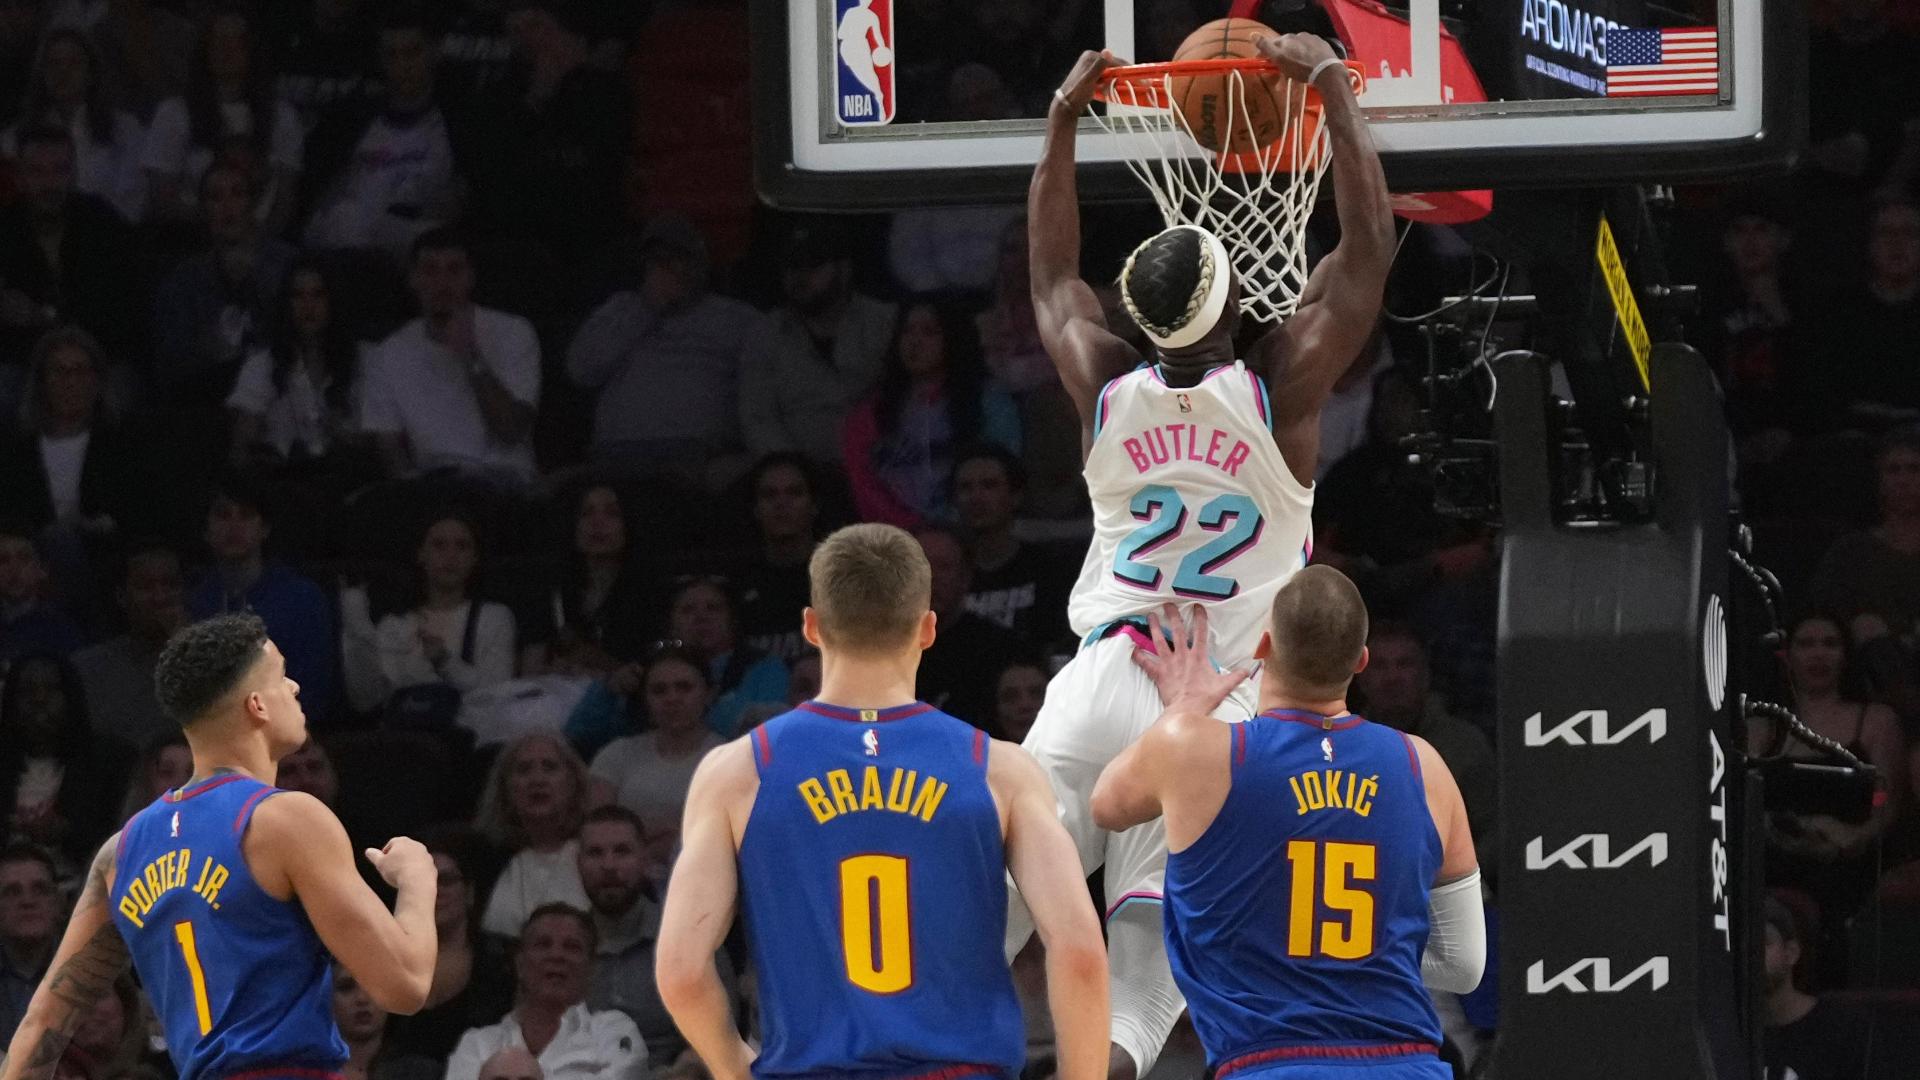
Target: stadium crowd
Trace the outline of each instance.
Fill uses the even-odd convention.
[[[150,685],[159,646],[187,620],[236,609],[258,613],[289,660],[314,737],[278,780],[328,802],[362,844],[404,833],[425,837],[440,869],[439,965],[426,1011],[390,1019],[343,973],[334,985],[354,1080],[700,1077],[653,990],[651,955],[682,799],[702,753],[813,694],[820,666],[797,632],[812,541],[840,523],[876,519],[914,530],[932,561],[940,637],[921,669],[922,698],[1003,738],[1021,739],[1074,640],[1065,613],[1089,527],[1075,418],[1033,324],[1021,208],[992,206],[809,220],[754,205],[745,60],[746,4],[453,0],[429,8],[355,0],[0,0],[0,821],[0,1034],[10,1034],[48,962],[78,870],[127,815],[186,778],[191,759]],[[1683,190],[1672,223],[1676,277],[1705,286],[1688,334],[1723,380],[1744,514],[1793,603],[1779,691],[1815,729],[1857,749],[1889,777],[1886,801],[1863,823],[1781,814],[1770,819],[1767,994],[1772,1062],[1806,1077],[1864,1076],[1859,1025],[1888,1011],[1920,1009],[1920,663],[1920,264],[1920,109],[1900,81],[1920,60],[1909,12],[1883,0],[1815,4],[1813,147],[1796,173],[1751,190]],[[1434,742],[1460,781],[1489,876],[1498,861],[1494,672],[1499,536],[1436,512],[1434,484],[1398,446],[1422,425],[1424,346],[1386,318],[1324,413],[1314,553],[1359,581],[1377,618],[1362,711]],[[939,119],[1005,116],[1064,67],[1025,3],[902,3],[903,16],[974,36],[977,58],[905,74]],[[129,980],[83,1026],[60,1069],[70,1080],[166,1080],[169,1067],[137,987]],[[1388,307],[1419,312],[1486,272],[1460,234],[1420,225],[1403,247]],[[1128,247],[1158,224],[1142,207],[1089,208],[1087,271],[1125,328],[1111,282]],[[1493,973],[1478,993],[1443,1006],[1462,1076],[1497,1032]],[[1036,1077],[1051,1072],[1039,961],[1017,961]],[[744,1024],[753,1025],[753,983],[737,940],[721,959]],[[1199,1075],[1198,1045],[1182,1032],[1160,1075]],[[1179,4],[1142,5],[1173,26]]]

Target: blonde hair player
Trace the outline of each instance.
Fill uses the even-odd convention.
[[[1070,603],[1070,619],[1084,645],[1053,681],[1025,747],[1047,772],[1086,873],[1105,865],[1114,1042],[1110,1076],[1145,1076],[1183,1007],[1158,932],[1166,837],[1158,821],[1112,834],[1093,823],[1087,803],[1102,767],[1147,729],[1161,710],[1155,687],[1130,662],[1134,648],[1150,646],[1145,615],[1168,601],[1194,600],[1209,605],[1216,658],[1229,664],[1250,660],[1275,591],[1310,558],[1312,489],[1322,405],[1372,332],[1392,258],[1394,235],[1385,179],[1344,69],[1326,42],[1309,34],[1263,38],[1256,47],[1286,77],[1319,91],[1330,136],[1341,239],[1310,273],[1296,312],[1236,357],[1240,283],[1220,239],[1186,224],[1161,231],[1136,248],[1119,282],[1127,310],[1155,344],[1145,359],[1106,326],[1101,303],[1079,274],[1080,234],[1074,156],[1076,128],[1106,69],[1122,63],[1109,53],[1086,53],[1057,92],[1029,195],[1031,289],[1043,340],[1081,416],[1096,532]],[[1009,915],[1008,956],[1015,954],[1030,932],[1017,902]],[[1252,694],[1244,689],[1221,706],[1224,719],[1252,716]]]
[[[919,543],[900,528],[869,523],[842,529],[821,542],[810,561],[811,605],[803,612],[803,634],[822,652],[820,694],[705,757],[693,780],[684,816],[683,846],[669,886],[658,939],[657,976],[662,1001],[717,1080],[839,1075],[1017,1078],[1026,1062],[1025,1027],[1000,942],[1005,929],[1003,877],[1010,872],[1029,900],[1048,954],[1049,995],[1062,1080],[1098,1080],[1108,1064],[1107,975],[1100,928],[1043,775],[1026,753],[914,699],[920,654],[935,640],[930,565]],[[713,960],[731,926],[737,900],[746,912],[765,1036],[757,1057],[740,1036]]]

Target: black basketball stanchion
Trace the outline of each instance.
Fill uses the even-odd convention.
[[[1493,1066],[1500,1078],[1731,1080],[1755,1076],[1750,851],[1742,732],[1731,721],[1737,691],[1728,687],[1728,442],[1720,397],[1704,361],[1685,345],[1659,345],[1651,351],[1648,425],[1650,514],[1640,520],[1561,522],[1554,511],[1558,446],[1544,357],[1510,353],[1497,364],[1501,390],[1495,416],[1504,541],[1498,656],[1502,843],[1498,875],[1500,1028]]]

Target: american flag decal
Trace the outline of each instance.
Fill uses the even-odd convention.
[[[1719,89],[1718,30],[1711,27],[1668,29],[1640,29],[1612,28],[1606,35],[1606,94],[1611,97],[1676,95],[1716,93]]]

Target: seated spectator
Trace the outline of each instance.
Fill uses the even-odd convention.
[[[76,189],[75,148],[66,130],[32,126],[20,132],[15,176],[21,197],[0,208],[0,363],[20,364],[43,333],[64,323],[85,328],[100,336],[115,359],[139,356],[145,346],[146,301],[136,238],[124,220],[104,200]],[[10,412],[18,403],[17,381],[0,375],[0,409]]]
[[[181,787],[191,778],[193,765],[191,751],[177,725],[171,733],[155,736],[146,744],[134,766],[116,821],[124,822],[171,790]]]
[[[573,383],[597,394],[591,449],[596,459],[655,470],[671,469],[704,480],[711,458],[736,452],[742,437],[739,384],[744,360],[765,336],[764,318],[749,306],[709,291],[706,243],[692,222],[679,215],[664,215],[649,223],[640,240],[641,283],[638,288],[617,292],[592,312],[571,340],[566,369]]]
[[[483,114],[486,138],[476,140],[469,152],[476,161],[476,213],[491,231],[548,249],[564,272],[603,249],[608,229],[623,219],[630,137],[629,92],[618,75],[592,58],[595,34],[609,10],[561,0],[510,0],[501,4],[519,63]]]
[[[811,648],[791,661],[787,704],[791,707],[818,696],[822,675],[822,664],[819,652]]]
[[[84,1011],[66,1052],[82,1066],[82,1075],[89,1078],[119,1078],[138,1068],[149,1051],[141,992],[130,973],[113,980],[110,992],[99,995],[89,1010]]]
[[[1722,272],[1705,288],[1701,349],[1718,373],[1726,400],[1729,426],[1738,441],[1743,464],[1761,464],[1776,459],[1791,440],[1787,428],[1807,419],[1796,414],[1808,403],[1799,399],[1810,388],[1789,384],[1809,374],[1798,360],[1794,309],[1803,305],[1790,277],[1792,233],[1775,208],[1750,200],[1733,208],[1721,236]]]
[[[413,243],[410,284],[423,313],[374,347],[367,359],[360,426],[378,439],[389,471],[397,477],[440,468],[517,484],[531,479],[536,468],[530,438],[541,386],[540,346],[532,325],[521,317],[473,304],[474,272],[468,242],[450,228],[426,231]]]
[[[957,448],[978,440],[991,441],[1017,454],[1021,444],[1018,411],[1006,393],[988,385],[980,359],[977,330],[968,314],[955,301],[918,298],[903,305],[877,390],[848,416],[843,431],[844,456],[860,518],[911,528],[952,519],[947,487]]]
[[[174,409],[188,408],[189,422],[206,422],[227,399],[250,347],[263,337],[297,251],[284,241],[262,233],[253,216],[253,175],[239,165],[210,166],[200,182],[199,212],[206,229],[208,248],[183,260],[161,281],[155,293],[154,326],[155,380]]]
[[[0,694],[0,806],[8,838],[29,842],[56,854],[67,867],[85,867],[111,829],[112,793],[118,792],[125,764],[117,747],[94,748],[81,685],[71,664],[55,655],[28,655],[14,661]]]
[[[171,635],[186,625],[185,580],[178,552],[163,543],[148,541],[135,544],[125,553],[115,600],[125,619],[125,632],[74,653],[72,659],[81,681],[89,713],[98,720],[97,733],[132,746],[144,746],[157,737],[177,737],[178,724],[161,709],[154,692],[153,673],[160,652]]]
[[[34,543],[26,534],[26,530],[0,523],[0,662],[30,653],[69,654],[82,645],[83,637],[79,626],[46,597],[47,574]]]
[[[278,763],[274,785],[282,790],[304,792],[338,813],[337,805],[339,790],[338,778],[331,756],[323,745],[309,736],[301,746]]]
[[[1002,667],[994,680],[995,704],[990,730],[999,738],[1021,745],[1032,727],[1043,704],[1050,677],[1047,668],[1037,660],[1023,658],[1013,660]]]
[[[479,1080],[544,1080],[545,1075],[538,1060],[524,1048],[516,1046],[508,1046],[497,1051],[482,1064],[479,1073]]]
[[[612,741],[595,755],[590,770],[597,787],[606,797],[638,815],[649,829],[677,828],[694,771],[705,754],[723,742],[706,724],[706,712],[714,698],[710,677],[697,654],[683,648],[663,651],[649,660],[644,678],[643,693],[649,730]]]
[[[1764,902],[1764,958],[1765,1022],[1763,1059],[1767,1077],[1796,1077],[1811,1080],[1863,1080],[1866,1076],[1866,1047],[1871,1040],[1865,1017],[1828,999],[1803,992],[1796,984],[1796,969],[1803,953],[1800,934],[1793,912],[1777,898],[1769,895]]]
[[[339,1072],[346,1080],[440,1080],[442,1065],[433,1059],[398,1051],[386,1036],[389,1014],[379,1006],[344,965],[337,962],[333,966],[333,1017],[348,1051],[348,1059]]]
[[[147,208],[150,218],[183,219],[189,215],[203,175],[217,161],[240,164],[262,179],[255,213],[270,234],[279,235],[291,212],[304,159],[305,132],[292,108],[274,95],[275,77],[269,67],[251,16],[244,10],[229,7],[205,23],[185,94],[160,101],[153,111],[142,161],[149,181]]]
[[[303,234],[307,246],[320,249],[379,249],[400,260],[419,234],[457,219],[464,193],[448,119],[437,100],[435,74],[439,44],[421,8],[402,4],[383,16],[377,48],[386,100],[311,133],[308,145],[308,179],[316,206]]]
[[[620,494],[610,485],[595,484],[585,489],[571,508],[570,549],[560,583],[540,595],[537,608],[529,612],[522,635],[521,662],[523,674],[534,675],[561,668],[602,676],[641,655],[645,633],[643,614],[650,606],[649,585],[630,540],[633,535]]]
[[[320,587],[285,564],[265,556],[264,546],[272,531],[264,490],[247,478],[234,475],[220,481],[208,505],[204,537],[216,562],[186,598],[189,612],[195,619],[244,610],[260,617],[286,660],[287,675],[301,686],[301,706],[311,722],[323,724],[331,720],[336,699],[334,618],[332,608]]]
[[[247,354],[225,403],[232,417],[230,458],[237,467],[263,458],[269,464],[319,459],[354,448],[359,436],[358,409],[361,344],[354,339],[343,313],[336,310],[327,278],[317,263],[301,259],[290,270],[260,342]]]
[[[1022,212],[1003,224],[995,239],[991,304],[976,317],[984,362],[991,376],[1016,397],[1061,386],[1052,361],[1042,343],[1032,302],[1026,216]]]
[[[1894,713],[1882,705],[1852,699],[1846,692],[1848,651],[1845,634],[1836,617],[1812,613],[1796,619],[1790,626],[1784,656],[1794,712],[1814,731],[1842,745],[1878,770],[1881,798],[1864,821],[1850,824],[1828,815],[1769,813],[1767,875],[1770,883],[1790,885],[1810,894],[1820,906],[1822,927],[1831,930],[1833,947],[1819,950],[1827,976],[1844,969],[1844,925],[1873,889],[1877,873],[1876,843],[1898,814],[1905,788],[1905,747]],[[1775,724],[1764,721],[1749,721],[1749,754],[1760,755],[1818,756],[1815,750],[1787,737]]]
[[[723,579],[696,576],[681,583],[669,600],[668,637],[707,659],[707,673],[716,696],[706,714],[709,727],[724,738],[730,738],[753,726],[746,718],[750,711],[764,712],[764,707],[784,705],[788,674],[783,662],[742,642],[732,597]]]
[[[22,433],[0,445],[0,503],[66,554],[64,560],[79,564],[79,570],[60,567],[62,579],[84,573],[91,554],[124,526],[145,515],[141,455],[149,451],[127,435],[105,398],[106,358],[97,339],[79,327],[66,326],[47,331],[34,346],[30,360],[28,396],[21,410]],[[62,580],[63,592],[71,593],[84,585]]]
[[[1827,403],[1826,426],[1878,430],[1892,423],[1908,423],[1920,418],[1920,380],[1911,361],[1910,343],[1920,339],[1920,206],[1903,196],[1879,201],[1870,220],[1865,283],[1837,296],[1825,305],[1810,348],[1818,351],[1810,360],[1819,377],[1810,384]]]
[[[1071,651],[1074,644],[1067,620],[1068,598],[1079,571],[1080,555],[1076,550],[1022,543],[1015,533],[1015,516],[1022,504],[1026,486],[1026,471],[1017,456],[990,442],[963,450],[956,456],[951,481],[952,501],[967,547],[971,585],[966,600],[967,610],[1015,634],[1031,648]]]
[[[45,974],[61,936],[62,906],[54,860],[46,851],[30,844],[13,843],[0,850],[0,1038],[11,1040],[41,979]]]
[[[475,582],[481,555],[477,525],[462,514],[450,511],[434,516],[423,532],[416,554],[416,574],[406,609],[372,622],[365,591],[349,588],[342,596],[343,656],[354,706],[364,712],[384,704],[391,711],[431,707],[439,721],[450,721],[458,706],[430,700],[440,696],[416,691],[422,687],[442,687],[457,696],[513,678],[517,624],[508,606],[475,596]]]
[[[749,647],[789,661],[807,647],[799,632],[800,613],[809,603],[808,561],[818,537],[819,508],[816,477],[810,460],[796,453],[778,452],[762,458],[749,474],[755,544],[732,559],[726,575],[739,595],[738,617],[740,633]]]
[[[1838,538],[1819,561],[1807,590],[1809,602],[1820,610],[1831,612],[1851,628],[1861,614],[1876,615],[1896,639],[1910,638],[1920,630],[1920,427],[1889,432],[1880,443],[1875,457],[1879,525]]]
[[[514,956],[517,985],[514,1008],[498,1024],[466,1032],[448,1060],[445,1080],[478,1080],[482,1063],[507,1046],[519,1046],[534,1054],[547,1080],[640,1080],[646,1073],[647,1051],[633,1020],[617,1010],[592,1011],[585,1002],[596,948],[594,923],[584,910],[558,902],[539,906],[526,918]]]
[[[1018,640],[1009,632],[966,609],[971,571],[960,542],[950,533],[925,528],[915,533],[929,560],[932,573],[931,605],[939,620],[934,645],[923,653],[918,675],[919,699],[976,726],[987,725],[995,713],[996,687],[981,674],[1003,669],[1019,652]]]
[[[1497,820],[1498,804],[1496,762],[1491,744],[1477,727],[1450,714],[1432,689],[1429,659],[1425,645],[1406,624],[1383,621],[1372,624],[1368,642],[1370,661],[1355,680],[1367,719],[1419,737],[1432,744],[1452,773],[1462,794],[1476,847],[1484,856],[1482,865],[1497,865]]]
[[[758,457],[777,452],[798,452],[819,463],[841,463],[843,450],[840,434],[849,413],[877,384],[894,334],[896,307],[854,291],[845,240],[828,226],[809,223],[788,237],[781,262],[783,303],[772,312],[768,335],[743,359],[740,377],[741,426],[749,452]]]
[[[102,74],[96,49],[85,34],[70,28],[55,28],[46,33],[33,64],[26,94],[19,111],[19,122],[0,133],[0,157],[11,159],[19,154],[19,133],[23,126],[43,125],[68,131],[75,149],[76,189],[108,202],[125,219],[136,222],[142,216],[146,184],[140,168],[146,132],[132,114],[117,107]]]
[[[485,1024],[511,1006],[512,989],[508,958],[498,939],[481,933],[476,918],[476,890],[479,879],[478,839],[460,828],[427,837],[425,841],[439,873],[434,918],[438,945],[435,970],[424,1007],[414,1015],[394,1017],[388,1027],[387,1039],[396,1051],[444,1061],[467,1029]]]
[[[634,1021],[646,1043],[650,1063],[656,1068],[668,1065],[688,1047],[659,998],[654,975],[654,944],[659,932],[659,900],[651,883],[646,829],[639,818],[624,806],[601,806],[589,814],[581,835],[580,872],[592,906],[591,914],[597,933],[597,953],[586,1001],[591,1009],[618,1009]],[[733,966],[724,951],[715,958],[730,996],[737,992]]]
[[[482,931],[505,937],[517,935],[532,913],[547,903],[564,903],[584,912],[588,904],[577,870],[577,836],[586,813],[591,788],[586,766],[564,741],[551,733],[532,733],[511,741],[500,753],[489,775],[476,824],[498,848],[513,853],[489,895],[481,922]]]

